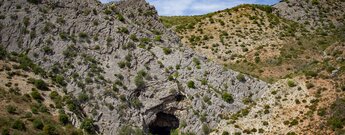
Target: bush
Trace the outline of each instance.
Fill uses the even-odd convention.
[[[7,55],[7,53],[5,49],[0,46],[0,60],[5,59]]]
[[[9,129],[7,128],[3,128],[1,132],[2,135],[10,135]]]
[[[43,99],[41,95],[38,91],[34,89],[30,94],[32,98],[38,101],[44,100]]]
[[[226,102],[228,103],[232,103],[234,100],[232,94],[230,94],[226,92],[225,91],[222,95],[222,99]]]
[[[118,13],[116,17],[119,21],[124,22],[125,21],[125,17],[124,19],[123,15],[119,14]]]
[[[153,40],[160,42],[158,41],[162,41],[161,37],[162,36],[158,35],[154,37],[156,38]]]
[[[65,125],[68,124],[69,120],[69,118],[66,114],[62,113],[64,114],[60,114],[59,117],[59,121],[63,124]]]
[[[37,120],[36,118],[33,122],[33,127],[37,129],[43,129],[44,125],[42,121],[41,120],[37,118]]]
[[[43,129],[43,132],[48,135],[59,135],[59,132],[55,126],[56,125],[49,124],[47,125],[45,125]]]
[[[43,80],[39,79],[40,80],[35,80],[34,83],[35,87],[41,90],[48,90],[48,86]]]
[[[78,98],[79,102],[84,103],[87,101],[88,101],[89,97],[86,93],[82,92],[78,95]]]
[[[243,74],[239,74],[235,77],[241,82],[245,82],[246,80],[244,75]]]
[[[25,131],[26,130],[26,126],[25,126],[24,122],[19,119],[15,120],[12,126],[13,129],[22,130],[20,131]]]
[[[40,4],[42,0],[27,0],[27,2],[34,4]]]
[[[83,32],[80,32],[79,35],[80,38],[87,38],[88,37],[87,33]]]
[[[145,82],[143,76],[139,75],[137,75],[134,80],[135,82],[135,86],[136,84],[137,88],[141,88],[145,87]]]
[[[204,124],[202,126],[202,130],[204,134],[208,135],[211,131],[211,130],[208,125]]]
[[[172,50],[169,48],[164,47],[163,50],[164,54],[168,55],[171,54]]]
[[[195,89],[195,85],[194,81],[188,81],[187,84],[188,88],[190,88]]]
[[[11,114],[15,114],[17,109],[15,106],[11,105],[7,105],[6,107],[6,111]]]
[[[54,77],[56,78],[52,79],[57,83],[62,86],[66,86],[67,85],[65,81],[64,82],[64,77],[60,75],[58,75]]]
[[[287,83],[289,87],[293,87],[297,86],[294,81],[290,80],[289,79]]]
[[[84,119],[84,120],[81,124],[80,128],[85,130],[85,131],[89,133],[93,133],[94,131],[94,129],[93,120],[89,118],[88,118]]]

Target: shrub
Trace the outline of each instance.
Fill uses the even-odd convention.
[[[116,17],[119,21],[124,22],[125,20],[126,19],[122,16],[124,15],[118,14],[117,13]]]
[[[208,135],[211,131],[211,130],[208,125],[204,124],[202,126],[202,130],[204,134]]]
[[[287,83],[289,87],[293,87],[297,86],[294,81],[290,80],[289,79]]]
[[[145,82],[143,76],[139,75],[137,75],[134,80],[135,82],[135,86],[136,84],[137,88],[141,88],[145,87]]]
[[[234,100],[232,94],[230,94],[226,92],[225,91],[222,95],[222,99],[226,102],[228,103],[232,103]]]
[[[17,109],[15,106],[11,105],[7,105],[6,107],[6,111],[11,114],[15,114]]]
[[[85,118],[81,124],[80,128],[85,130],[85,131],[89,133],[93,133],[94,131],[94,129],[93,120],[89,118],[86,118],[86,120]]]
[[[13,129],[22,130],[20,131],[25,131],[26,130],[26,126],[25,126],[24,122],[19,119],[15,120],[12,126]]]
[[[158,41],[162,41],[161,37],[162,36],[158,35],[154,37],[156,38],[153,40]]]
[[[48,90],[48,86],[43,80],[39,79],[40,80],[35,80],[34,83],[35,87],[41,90]]]
[[[171,54],[172,50],[169,48],[164,47],[163,50],[164,54],[168,55]]]
[[[43,129],[44,125],[42,121],[38,118],[34,120],[33,123],[33,127],[37,129]]]
[[[66,125],[67,123],[68,125],[69,119],[67,115],[63,113],[64,114],[60,114],[59,116],[59,120],[62,124]]]
[[[125,27],[119,27],[117,32],[120,33],[129,34],[129,30]]]
[[[5,49],[0,46],[0,60],[5,59],[7,55],[7,53]]]
[[[3,128],[1,132],[2,135],[10,135],[9,129],[7,128]]]
[[[66,86],[67,85],[65,81],[64,82],[64,77],[60,75],[58,75],[54,77],[56,78],[52,79],[57,83],[62,86]]]
[[[84,103],[87,101],[88,101],[89,97],[86,93],[82,92],[78,95],[78,98],[79,102]]]
[[[307,83],[306,85],[307,89],[313,88],[314,86],[315,85],[311,83]]]
[[[56,126],[51,124],[48,124],[44,126],[43,131],[45,134],[50,135],[59,135],[59,131],[57,130]]]
[[[38,91],[34,89],[30,94],[32,98],[38,101],[44,100],[43,99],[41,95]]]
[[[187,84],[188,88],[190,88],[195,89],[195,85],[194,81],[188,81]]]
[[[27,0],[27,2],[34,4],[40,4],[42,0]]]
[[[83,32],[80,32],[79,35],[80,38],[87,38],[88,37],[87,33]]]
[[[305,76],[308,77],[317,77],[318,73],[314,71],[304,71]]]
[[[246,80],[244,75],[243,74],[239,74],[236,76],[237,80],[239,80],[241,82],[245,82]]]
[[[126,64],[126,62],[124,61],[120,61],[119,63],[118,61],[118,66],[121,68],[125,68]]]

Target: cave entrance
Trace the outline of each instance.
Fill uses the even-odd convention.
[[[177,129],[179,126],[179,121],[177,117],[171,114],[163,113],[164,112],[160,112],[156,114],[156,119],[152,122],[149,125],[149,132],[154,135],[170,135],[171,130]]]

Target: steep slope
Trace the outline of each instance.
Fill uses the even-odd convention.
[[[249,64],[255,65],[277,57],[281,54],[280,48],[288,42],[296,40],[295,34],[302,34],[303,26],[293,22],[281,18],[271,13],[273,10],[271,6],[257,5],[242,5],[234,8],[216,12],[199,17],[190,17],[190,20],[195,20],[180,25],[176,24],[175,30],[182,39],[182,42],[188,45],[201,55],[205,55],[209,58],[227,66],[230,66],[235,69],[240,69],[244,67],[237,68],[238,63]],[[283,73],[281,74],[260,74],[260,71],[264,70],[264,66],[255,66],[257,67],[247,68],[240,71],[252,74],[266,80],[270,79],[270,77],[275,79],[287,75]],[[169,21],[180,20],[180,17],[162,18],[166,25]]]
[[[190,49],[184,48],[175,34],[165,28],[159,21],[155,10],[143,0],[128,0],[104,5],[95,0],[84,1],[80,0],[47,0],[43,1],[37,0],[19,0],[13,1],[1,0],[1,17],[1,46],[13,54],[18,54],[26,58],[31,58],[38,66],[22,67],[48,78],[52,78],[64,89],[66,94],[73,96],[68,108],[70,120],[74,126],[83,128],[85,132],[103,134],[126,134],[130,132],[143,133],[163,131],[167,132],[178,127],[180,131],[201,134],[210,132],[210,129],[215,128],[219,122],[224,120],[221,115],[231,112],[235,112],[246,106],[242,102],[243,98],[257,99],[268,89],[269,84],[224,68],[196,54]]]
[[[344,25],[345,13],[344,15],[345,1],[343,0],[284,0],[279,3],[273,6],[276,10],[274,12],[280,16],[281,16],[290,20],[293,20],[300,23],[305,24],[311,28],[311,29],[315,29],[320,27],[331,28]]]
[[[1,133],[2,135],[17,134],[28,134],[26,135],[35,134],[82,134],[82,131],[74,127],[72,121],[69,120],[67,114],[71,115],[72,113],[67,110],[68,100],[71,98],[63,92],[62,88],[53,83],[53,81],[49,79],[45,79],[34,73],[28,70],[23,70],[23,63],[16,63],[17,60],[21,59],[21,57],[11,56],[10,60],[0,60],[0,123]]]
[[[257,5],[242,5],[237,7],[200,16],[165,17],[161,18],[165,25],[175,31],[182,39],[186,45],[195,50],[197,53],[235,70],[252,75],[272,83],[269,90],[260,99],[253,101],[244,98],[242,102],[247,104],[246,108],[234,113],[224,116],[229,121],[222,121],[212,134],[312,134],[344,134],[344,121],[345,114],[337,109],[343,104],[344,94],[345,60],[343,55],[344,33],[344,23],[338,19],[343,17],[342,12],[343,1],[318,1],[317,7],[314,1],[294,1],[290,0],[280,2],[272,7]],[[310,14],[297,19],[301,11]],[[328,12],[323,12],[331,7],[335,10]],[[321,18],[330,21],[322,23]],[[307,19],[312,23],[304,23]]]

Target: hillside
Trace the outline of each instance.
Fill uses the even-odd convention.
[[[225,120],[219,116],[223,113],[235,112],[246,106],[242,102],[242,98],[258,99],[268,88],[269,84],[259,80],[231,70],[226,70],[222,67],[194,53],[191,49],[183,47],[178,37],[172,32],[168,30],[160,23],[155,10],[143,0],[127,0],[103,5],[97,1],[67,0],[63,1],[55,0],[42,1],[30,0],[19,0],[17,1],[2,1],[1,8],[1,47],[9,54],[14,54],[32,60],[37,66],[25,63],[24,69],[34,72],[44,78],[49,78],[56,81],[58,86],[62,88],[55,91],[70,95],[72,99],[70,103],[72,107],[67,107],[68,116],[74,127],[82,129],[85,134],[93,134],[168,133],[173,129],[179,128],[178,131],[187,133],[206,134],[216,127],[219,122]],[[87,122],[87,129],[82,125]],[[2,131],[6,127],[0,127]]]
[[[224,131],[237,134],[241,133],[286,134],[342,134],[344,130],[341,124],[345,115],[336,110],[335,104],[339,105],[344,99],[344,81],[345,77],[344,48],[344,29],[342,8],[345,2],[339,1],[296,1],[290,0],[281,2],[271,7],[262,5],[241,5],[236,7],[199,16],[184,16],[160,17],[165,26],[175,31],[185,45],[193,49],[196,53],[220,64],[227,68],[257,77],[272,84],[271,89],[258,100],[244,110],[232,115],[227,122],[221,123],[214,134],[220,134]],[[330,123],[334,122],[334,114],[339,115],[338,128]],[[295,17],[301,15],[304,17]],[[312,23],[305,23],[307,21]]]
[[[305,24],[295,20],[278,7],[285,8],[284,1],[273,7],[260,5],[243,5],[238,7],[201,16],[185,17],[159,17],[156,10],[144,0],[126,0],[102,4],[96,0],[19,0],[13,1],[1,0],[0,5],[0,117],[0,126],[1,134],[98,134],[113,135],[154,134],[164,135],[169,134],[195,135],[204,134],[344,134],[345,115],[344,108],[345,75],[344,30],[340,23],[331,28]],[[299,1],[289,1],[291,9]]]

